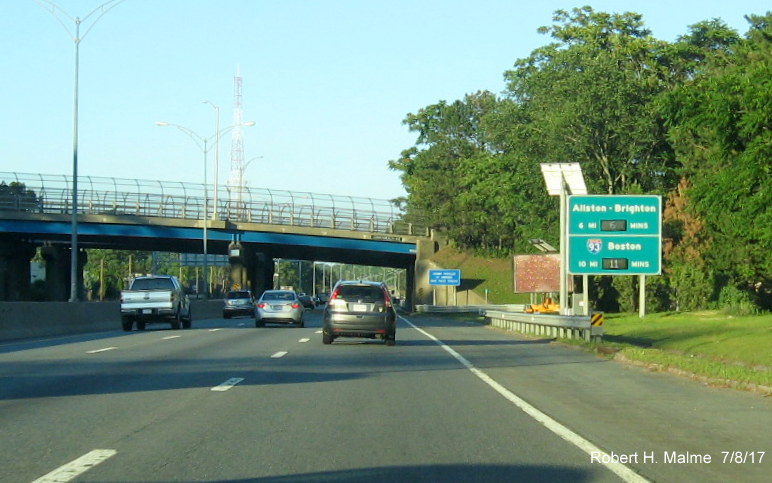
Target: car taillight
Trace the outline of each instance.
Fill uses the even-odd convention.
[[[329,301],[335,300],[340,294],[340,288],[335,288],[335,289],[332,293],[329,298]]]
[[[300,308],[300,304],[297,303],[293,303],[292,306],[293,310],[294,309]]]
[[[259,303],[258,302],[257,307],[261,309],[265,308],[266,304],[264,303]]]
[[[392,300],[390,295],[388,291],[384,288],[383,290],[384,296],[384,304],[386,308],[392,307]]]

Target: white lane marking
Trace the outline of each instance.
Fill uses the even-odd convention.
[[[320,334],[324,332],[322,330],[318,330],[314,332],[317,334]]]
[[[592,457],[594,455],[600,455],[601,460],[611,461],[612,459],[607,453],[553,419],[511,392],[484,372],[478,369],[469,361],[453,349],[429,333],[415,325],[405,318],[399,317],[412,327],[439,345],[457,360],[471,372],[512,403],[539,423],[566,441],[574,445]],[[646,479],[621,463],[601,463],[627,483],[649,483]]]
[[[117,450],[107,449],[96,449],[88,453],[33,481],[33,483],[63,483],[71,481],[84,472],[103,462],[117,453]]]
[[[220,328],[213,328],[215,329],[211,329],[208,331],[213,332],[219,331],[222,329]]]
[[[289,353],[286,351],[281,351],[277,352],[272,355],[271,354],[271,358],[280,358],[285,356],[285,355]]]
[[[226,391],[230,389],[245,379],[243,378],[232,378],[216,386],[211,388],[211,391],[217,391],[222,392]]]
[[[179,335],[172,335],[174,336],[169,336],[163,337],[163,340],[167,340],[179,338],[182,337]]]
[[[308,338],[302,338],[298,340],[298,342],[303,343],[309,342],[311,340]]]
[[[118,349],[116,348],[118,347],[114,347],[110,346],[112,347],[108,347],[100,349],[95,350],[87,351],[88,354],[94,354],[109,351]]]

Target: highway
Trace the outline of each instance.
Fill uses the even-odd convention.
[[[396,347],[386,347],[379,341],[341,338],[328,347],[321,343],[321,309],[307,312],[306,328],[271,326],[257,329],[250,318],[196,320],[192,330],[173,331],[156,325],[143,332],[108,332],[0,344],[0,482],[192,482],[423,481],[678,482],[767,481],[772,471],[772,400],[754,394],[705,386],[696,381],[613,362],[547,340],[529,339],[468,321],[426,316],[400,318]]]

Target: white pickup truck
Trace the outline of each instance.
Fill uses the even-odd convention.
[[[144,330],[147,323],[162,322],[169,322],[172,329],[190,328],[192,320],[190,302],[177,278],[169,275],[151,275],[133,278],[128,290],[121,291],[121,323],[124,331],[131,331],[135,321],[138,330]]]

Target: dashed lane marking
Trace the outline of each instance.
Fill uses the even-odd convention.
[[[272,355],[271,354],[271,358],[281,358],[288,354],[288,352],[286,351],[280,351],[278,352],[277,352]]]
[[[162,338],[165,340],[167,340],[179,338],[182,337],[179,335],[174,335],[172,336],[168,336]]]
[[[96,449],[64,465],[32,482],[35,483],[63,483],[71,481],[81,474],[103,462],[117,453],[117,450],[107,449]]]
[[[211,388],[211,391],[222,392],[226,391],[232,388],[244,380],[243,378],[234,377],[224,382],[217,386]]]
[[[306,343],[310,341],[310,338],[302,338],[297,341],[301,343]]]
[[[88,351],[86,352],[89,354],[94,354],[108,351],[115,350],[118,348],[116,347],[111,347],[113,346],[109,347]]]

